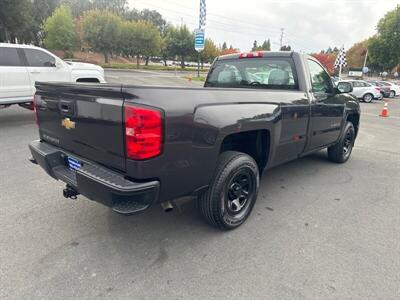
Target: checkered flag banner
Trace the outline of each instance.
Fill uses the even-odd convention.
[[[199,24],[199,28],[202,29],[206,24],[206,4],[205,0],[200,0],[200,7]]]
[[[334,68],[345,67],[347,66],[346,53],[344,49],[344,46],[342,46],[337,57],[335,61]]]

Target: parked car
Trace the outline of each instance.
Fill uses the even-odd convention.
[[[62,60],[47,50],[38,47],[27,45],[0,43],[0,107],[7,107],[13,104],[27,105],[32,102],[35,91],[35,81],[81,82],[105,82],[104,77],[104,70],[99,66],[91,64],[75,62],[67,62]]]
[[[379,100],[383,97],[380,91],[380,88],[369,83],[365,81],[359,80],[343,80],[338,83],[338,87],[341,82],[348,82],[352,84],[353,88],[352,95],[363,101],[368,103],[375,99]]]
[[[390,97],[391,93],[390,88],[388,85],[383,83],[384,82],[379,81],[369,80],[370,81],[366,81],[369,83],[380,88],[380,91],[383,97]]]
[[[197,196],[199,211],[209,223],[220,229],[233,229],[243,224],[253,209],[257,196],[261,174],[272,167],[326,148],[329,160],[342,164],[349,159],[359,129],[360,109],[358,100],[350,94],[352,87],[349,82],[342,82],[335,88],[328,73],[314,57],[294,52],[256,52],[221,56],[214,61],[203,88],[133,86],[116,84],[84,85],[60,83],[36,83],[35,108],[40,138],[29,145],[33,162],[40,165],[50,176],[66,183],[63,195],[67,198],[75,198],[79,194],[110,207],[116,212],[127,214],[142,212],[158,202],[168,211],[173,207],[174,199],[190,195]],[[269,75],[261,83],[248,73],[255,70]]]
[[[400,95],[400,86],[395,84],[395,83],[387,81],[381,81],[382,83],[383,84],[389,87],[390,89],[390,97],[392,97],[392,98],[396,96]]]

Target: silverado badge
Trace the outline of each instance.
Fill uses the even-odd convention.
[[[69,118],[65,118],[61,121],[61,125],[67,129],[67,130],[74,129],[75,127],[75,122],[70,120]]]

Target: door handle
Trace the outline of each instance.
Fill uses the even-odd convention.
[[[29,72],[32,74],[40,74],[40,71],[38,70],[33,70]]]

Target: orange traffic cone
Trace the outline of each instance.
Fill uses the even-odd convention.
[[[192,82],[192,74],[189,74],[188,77],[188,81],[191,82]]]
[[[389,115],[388,108],[388,104],[386,100],[384,106],[380,115],[382,117],[388,117]]]

